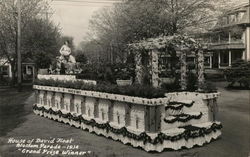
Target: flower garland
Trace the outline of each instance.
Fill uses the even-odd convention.
[[[179,140],[183,138],[187,140],[190,138],[194,138],[203,136],[207,134],[209,134],[213,131],[220,130],[223,126],[220,124],[213,123],[210,128],[206,129],[207,128],[203,128],[195,127],[197,128],[193,130],[194,126],[184,127],[181,127],[185,129],[186,130],[182,133],[178,135],[172,136],[167,135],[161,132],[157,135],[157,137],[153,139],[148,135],[147,136],[146,132],[142,132],[141,134],[137,135],[128,131],[126,127],[123,127],[119,129],[114,129],[116,128],[111,127],[109,123],[100,124],[95,121],[94,119],[88,120],[85,119],[81,116],[75,116],[70,113],[66,114],[64,114],[60,111],[53,111],[51,108],[47,110],[43,107],[38,107],[37,105],[33,105],[33,110],[36,110],[51,114],[58,115],[61,117],[67,118],[70,120],[77,122],[83,123],[90,126],[95,127],[99,129],[105,129],[107,133],[110,132],[117,134],[122,135],[125,137],[131,138],[138,141],[143,141],[144,145],[146,143],[156,144],[161,143],[161,144],[166,140],[175,141]],[[193,129],[188,129],[191,128]]]
[[[187,107],[192,107],[195,102],[193,100],[191,103],[187,103],[172,101],[174,102],[170,102],[165,108],[165,110],[171,109],[174,110],[179,110],[183,108],[184,106]],[[179,106],[174,106],[177,105]]]
[[[172,123],[176,122],[176,121],[185,123],[186,122],[192,119],[200,119],[202,116],[203,115],[201,111],[199,115],[190,115],[186,114],[174,115],[175,118],[170,120],[166,119],[164,119],[164,122],[167,123]]]
[[[178,48],[182,46],[189,47],[187,48],[197,49],[201,47],[201,44],[193,39],[193,38],[185,34],[184,35],[176,34],[172,36],[166,36],[162,35],[155,38],[150,38],[139,41],[128,45],[128,48],[132,50],[152,50],[154,49],[163,50],[173,45]]]

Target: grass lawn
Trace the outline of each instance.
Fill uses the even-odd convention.
[[[213,142],[202,147],[198,147],[191,149],[187,149],[179,151],[165,151],[161,153],[148,153],[140,149],[135,148],[122,144],[122,143],[81,130],[62,123],[56,122],[43,117],[36,116],[32,111],[32,105],[34,102],[34,96],[31,89],[26,89],[21,94],[12,89],[8,89],[0,90],[0,157],[18,156],[28,156],[21,153],[17,149],[14,144],[8,144],[7,140],[11,137],[19,139],[23,139],[40,138],[49,139],[53,137],[58,138],[73,139],[73,145],[79,145],[79,150],[84,151],[90,151],[95,153],[99,157],[130,157],[134,156],[141,157],[189,157],[193,156],[202,157],[247,157],[250,147],[249,143],[250,139],[249,135],[250,133],[249,107],[250,101],[249,102],[250,92],[246,90],[226,90],[222,87],[226,84],[220,83],[218,88],[221,93],[218,104],[219,104],[219,112],[218,119],[223,123],[223,130],[221,138]],[[36,156],[51,156],[49,155],[33,155]]]

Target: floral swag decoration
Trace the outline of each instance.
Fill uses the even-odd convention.
[[[183,127],[179,127],[185,129],[185,131],[184,132],[174,136],[170,136],[163,133],[162,132],[158,134],[156,138],[153,139],[144,132],[143,132],[139,135],[137,135],[128,131],[125,127],[118,129],[116,129],[110,126],[109,123],[99,124],[93,119],[89,120],[84,119],[82,116],[77,116],[70,114],[72,113],[64,114],[60,111],[54,111],[50,108],[51,109],[47,109],[43,107],[38,107],[37,105],[33,105],[33,110],[40,111],[43,113],[53,114],[54,115],[58,115],[59,117],[68,118],[68,119],[76,122],[83,123],[87,125],[101,129],[105,129],[107,133],[108,132],[111,132],[117,134],[122,135],[125,137],[131,138],[131,139],[139,141],[143,141],[144,145],[146,143],[156,144],[160,143],[162,144],[164,140],[176,141],[184,138],[186,140],[193,138],[204,136],[204,135],[209,134],[213,131],[219,130],[223,127],[222,126],[221,124],[212,123],[214,124],[209,128],[196,127],[191,125]]]

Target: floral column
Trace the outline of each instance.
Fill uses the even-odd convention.
[[[159,85],[159,79],[158,72],[159,74],[158,63],[158,51],[156,50],[152,50],[151,53],[151,83],[153,87],[157,88]]]
[[[135,57],[135,62],[136,66],[135,71],[136,76],[134,77],[136,77],[135,80],[136,83],[141,84],[143,83],[143,74],[142,59],[142,54],[140,52],[136,52]]]
[[[185,48],[181,48],[180,57],[180,68],[181,78],[180,85],[182,90],[186,90],[187,88],[187,60],[186,62],[187,58],[187,50],[189,49]]]
[[[205,80],[204,75],[204,52],[200,49],[199,51],[198,49],[197,56],[197,63],[198,61],[197,66],[198,83],[198,91],[202,91],[203,89]]]

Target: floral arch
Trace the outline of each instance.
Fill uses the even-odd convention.
[[[201,91],[204,85],[204,54],[201,44],[190,37],[186,35],[175,35],[171,36],[160,36],[156,38],[151,38],[143,40],[133,43],[129,45],[129,49],[135,54],[136,70],[136,82],[143,85],[143,77],[145,72],[142,61],[144,54],[148,55],[148,63],[147,67],[150,74],[150,84],[154,87],[159,87],[159,68],[158,66],[159,52],[174,53],[179,54],[180,68],[181,77],[180,84],[182,90],[187,90],[187,53],[191,51],[195,52],[196,68],[198,84],[198,90]]]

